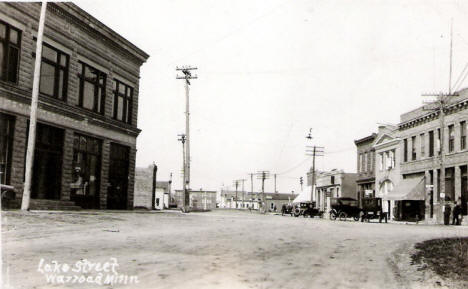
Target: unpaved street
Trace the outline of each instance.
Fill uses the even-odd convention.
[[[71,213],[33,212],[26,214],[16,211],[2,212],[2,224],[4,287],[17,288],[88,288],[238,288],[426,288],[437,282],[430,273],[417,271],[409,263],[408,253],[414,243],[431,238],[453,236],[468,236],[468,227],[365,223],[350,221],[346,222],[264,215],[253,213],[217,210],[209,213],[193,213],[186,215],[177,212],[151,213],[125,212],[75,212]],[[47,263],[55,261],[72,265],[81,260],[86,259],[92,262],[105,262],[117,258],[119,274],[137,275],[139,283],[106,285],[76,284],[48,284],[44,274],[37,271],[41,258]]]

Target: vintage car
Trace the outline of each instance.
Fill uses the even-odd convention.
[[[283,217],[286,214],[291,214],[289,215],[293,216],[294,210],[294,206],[291,204],[283,204],[281,211]]]
[[[323,217],[323,211],[320,211],[319,208],[316,208],[316,204],[317,203],[308,201],[309,202],[303,202],[299,203],[294,212],[294,216],[298,218],[301,214],[304,217],[310,216],[311,218],[317,216],[321,218]]]
[[[380,198],[364,198],[360,201],[362,201],[361,206],[362,215],[361,219],[362,223],[363,221],[367,220],[368,223],[371,219],[378,219],[381,224],[382,220],[384,220],[386,224],[387,223],[388,215],[386,212],[383,212],[382,207],[382,199]]]
[[[330,211],[330,218],[335,221],[338,217],[341,220],[345,220],[348,218],[352,218],[356,221],[360,220],[361,210],[357,200],[352,198],[341,197],[343,198],[331,198],[330,201],[331,210]]]

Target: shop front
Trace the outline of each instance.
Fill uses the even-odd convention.
[[[383,198],[394,220],[399,221],[408,221],[415,222],[424,220],[425,214],[425,178],[418,175],[418,176],[407,177],[403,179],[393,188],[383,195]]]

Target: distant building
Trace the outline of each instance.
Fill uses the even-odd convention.
[[[193,190],[190,190],[189,193],[190,205],[189,203],[190,210],[197,211],[206,211],[216,209],[217,199],[217,191],[207,191],[201,190],[197,191]],[[177,206],[180,209],[183,205],[183,190],[176,190],[174,195]]]
[[[377,136],[376,132],[368,136],[354,141],[357,149],[357,178],[356,182],[357,188],[357,199],[360,200],[365,196],[374,197],[375,195],[375,151],[373,145]]]
[[[0,2],[0,159],[1,183],[14,187],[15,197],[12,207],[20,207],[23,191],[27,141],[35,57],[41,58],[41,66],[34,159],[30,209],[78,206],[93,209],[133,209],[134,176],[136,151],[136,139],[140,132],[137,126],[138,115],[140,68],[149,55],[71,2],[48,2],[41,56],[35,55],[36,40],[41,4],[36,2]]]
[[[318,172],[316,176],[316,187],[313,200],[314,200],[319,208],[326,213],[330,212],[329,198],[347,197],[357,199],[356,185],[357,175],[356,173],[346,173],[342,170],[332,170],[327,172]]]
[[[262,197],[262,193],[260,192],[247,193],[243,194],[238,192],[236,200],[236,192],[224,190],[222,190],[221,195],[220,208],[226,208],[235,209],[237,204],[237,209],[251,209],[258,210],[261,203]],[[265,204],[268,212],[280,212],[283,204],[291,204],[298,194],[290,193],[273,193],[265,192]]]

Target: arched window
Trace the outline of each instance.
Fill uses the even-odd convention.
[[[394,186],[392,182],[390,180],[386,180],[381,184],[380,189],[380,195],[387,195],[392,191],[393,191]]]

